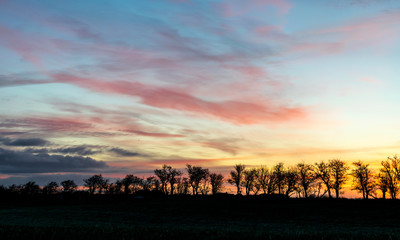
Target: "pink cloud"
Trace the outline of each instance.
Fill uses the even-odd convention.
[[[201,146],[205,147],[210,148],[216,149],[233,155],[236,155],[239,148],[238,146],[235,146],[235,144],[228,141],[223,141],[209,140],[211,141],[201,142],[200,141]]]
[[[17,53],[26,60],[38,66],[42,65],[42,60],[35,52],[39,47],[35,43],[36,41],[34,39],[28,38],[22,34],[15,31],[0,24],[0,36],[1,34],[0,42],[2,45],[7,47]]]
[[[382,81],[379,80],[373,77],[362,77],[361,76],[360,81],[372,84],[378,84],[378,85],[382,84]]]
[[[85,135],[86,136],[103,136],[128,135],[133,134],[143,136],[161,138],[180,138],[185,137],[185,135],[160,132],[157,128],[138,124],[131,124],[129,119],[125,119],[121,117],[116,119],[111,119],[105,116],[99,117],[89,117],[82,115],[74,115],[76,116],[52,117],[33,117],[13,120],[11,123],[5,123],[4,127],[15,128],[24,128],[36,131],[42,132],[45,134],[50,135],[56,133]]]
[[[251,0],[247,1],[231,1],[222,3],[218,5],[219,8],[223,16],[228,17],[239,16],[247,13],[251,11],[258,10],[262,8],[271,7],[277,9],[278,13],[283,15],[288,13],[293,6],[291,3],[285,0]]]
[[[286,50],[285,54],[294,54],[303,53],[308,55],[311,56],[315,54],[318,55],[327,55],[338,54],[344,51],[345,47],[344,43],[338,42],[318,42],[310,43],[304,42],[300,42],[291,46]]]
[[[266,26],[261,26],[257,27],[254,31],[257,35],[262,36],[267,36],[273,34],[277,35],[282,34],[282,27],[280,26],[268,25],[264,25]]]
[[[93,123],[81,120],[78,120],[74,118],[70,118],[54,117],[45,118],[41,117],[33,117],[31,118],[26,118],[18,121],[22,126],[38,128],[40,128],[47,131],[56,131],[58,132],[63,131],[61,132],[68,131],[82,131],[87,130],[93,128]]]
[[[329,28],[314,32],[318,35],[321,34],[337,34],[343,38],[347,43],[354,42],[382,43],[386,43],[386,39],[394,34],[399,32],[400,11],[395,11],[391,12],[387,12],[373,17],[360,20],[344,25],[337,27]]]
[[[172,138],[179,137],[177,138],[184,137],[185,137],[185,135],[179,134],[170,134],[166,133],[148,132],[136,130],[132,130],[126,129],[125,130],[121,130],[121,131],[126,132],[133,133],[137,135],[144,136],[154,137],[165,138]]]
[[[318,54],[327,55],[341,53],[347,51],[353,51],[361,48],[376,49],[380,47],[384,48],[395,43],[400,33],[400,11],[396,10],[380,14],[373,17],[352,21],[340,26],[330,27],[324,29],[314,30],[297,34],[289,41],[289,46],[286,53],[292,53],[303,52],[309,54]]]
[[[84,78],[66,74],[57,74],[52,76],[58,82],[73,84],[82,87],[98,92],[113,94],[119,94],[132,96],[140,98],[142,103],[151,106],[161,108],[190,112],[208,116],[212,116],[217,118],[237,124],[257,124],[270,121],[277,122],[301,118],[305,116],[305,112],[303,108],[295,107],[276,106],[267,101],[260,102],[222,101],[207,101],[183,92],[178,92],[170,88],[147,85],[137,82],[119,81],[107,82],[88,78]]]

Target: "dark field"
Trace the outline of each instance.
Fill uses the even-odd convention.
[[[0,212],[0,239],[125,239],[400,239],[400,202],[389,200],[368,200],[290,199],[271,200],[259,198],[201,198],[148,199],[95,199],[76,202],[60,201],[44,201],[36,200],[30,201],[1,203]]]

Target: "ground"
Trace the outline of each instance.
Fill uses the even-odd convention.
[[[86,239],[90,238],[95,239],[400,239],[400,201],[394,200],[359,200],[341,199],[337,200],[321,199],[272,199],[239,197],[221,198],[186,198],[146,199],[88,199],[76,201],[56,200],[49,201],[37,199],[29,201],[18,201],[2,203],[0,209],[0,233],[1,239]]]

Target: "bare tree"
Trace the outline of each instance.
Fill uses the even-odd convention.
[[[33,181],[30,181],[28,182],[22,186],[22,192],[29,195],[35,195],[39,193],[40,191],[40,186]]]
[[[371,171],[368,164],[365,164],[360,161],[355,161],[357,162],[353,162],[354,169],[351,170],[351,175],[353,179],[352,189],[362,193],[364,199],[368,199],[374,191],[375,189],[375,180]]]
[[[383,173],[382,172],[377,175],[377,179],[376,183],[377,187],[382,193],[382,198],[385,199],[386,199],[386,193],[388,192],[389,188],[389,180],[387,176]]]
[[[345,183],[347,179],[347,172],[349,169],[345,162],[339,159],[332,159],[331,161],[330,159],[328,165],[331,170],[333,179],[333,189],[335,190],[336,198],[339,198],[340,194],[340,191]]]
[[[331,194],[331,190],[333,187],[332,170],[329,166],[329,164],[328,164],[323,161],[319,162],[321,163],[315,163],[314,172],[317,179],[321,180],[326,188],[326,190],[328,193],[329,198],[333,197],[332,196]]]
[[[177,193],[180,194],[185,195],[189,194],[190,183],[189,182],[188,178],[184,177],[178,177],[177,180]]]
[[[214,195],[219,192],[222,188],[223,180],[224,176],[223,178],[222,174],[212,173],[210,175],[210,181],[212,194]]]
[[[13,184],[8,187],[8,191],[12,193],[22,193],[23,191],[24,185],[19,185]]]
[[[107,191],[108,194],[121,194],[122,192],[122,186],[123,188],[122,180],[118,180],[114,183],[110,183],[108,188]]]
[[[315,180],[315,174],[314,176],[313,166],[309,164],[305,164],[304,162],[296,165],[297,170],[299,178],[299,183],[301,190],[302,188],[303,197],[308,198],[308,194],[310,186]]]
[[[155,178],[153,181],[153,185],[154,187],[153,191],[159,192],[160,191],[160,187],[161,183],[160,183],[159,179]]]
[[[53,182],[50,182],[46,185],[43,187],[43,194],[48,194],[50,195],[55,193],[59,190],[58,189],[59,186],[57,182],[51,181]]]
[[[388,157],[388,161],[390,161],[391,162],[392,168],[398,181],[400,181],[400,158],[396,155],[392,156],[394,157]]]
[[[230,174],[231,178],[229,179],[228,180],[229,183],[235,185],[237,189],[237,193],[238,195],[241,194],[242,188],[241,190],[241,185],[243,177],[243,173],[245,169],[245,165],[240,164],[236,164],[234,167],[234,170],[230,172]]]
[[[200,183],[208,177],[209,173],[209,169],[203,169],[202,167],[198,166],[192,166],[189,164],[185,165],[187,166],[186,170],[187,170],[189,178],[189,182],[192,188],[193,195],[198,195],[199,191]]]
[[[158,169],[154,170],[155,174],[159,179],[161,183],[162,191],[163,193],[167,194],[167,183],[171,184],[170,185],[170,195],[173,195],[174,191],[175,184],[177,183],[177,177],[181,176],[183,173],[180,171],[170,166],[164,164],[161,169]]]
[[[146,191],[151,191],[154,187],[155,189],[156,181],[157,181],[155,177],[154,176],[150,176],[150,177],[145,178],[147,179],[142,179],[141,183],[140,181],[143,190]]]
[[[269,183],[274,180],[273,179],[268,168],[263,166],[262,166],[256,170],[256,181],[258,186],[262,189],[264,194],[267,194],[270,185]]]
[[[63,189],[63,192],[70,193],[74,192],[77,188],[78,187],[73,180],[65,180],[60,183]]]
[[[127,194],[134,193],[137,189],[138,191],[138,185],[141,185],[142,181],[142,179],[138,178],[138,177],[131,174],[127,174],[121,181],[122,185],[123,185],[124,193]]]
[[[110,187],[109,183],[109,179],[107,179],[103,178],[99,183],[98,189],[99,194],[102,194],[103,191],[108,191],[109,187]]]
[[[256,174],[257,171],[254,167],[253,169],[245,170],[243,172],[244,177],[243,182],[243,184],[245,188],[245,192],[247,196],[249,195],[252,190],[253,192],[254,184],[255,186]]]
[[[273,171],[274,183],[276,187],[278,190],[278,194],[283,194],[283,190],[285,183],[285,178],[286,178],[285,174],[284,163],[279,163],[275,165],[272,170]]]
[[[167,184],[169,181],[169,175],[167,171],[167,168],[168,166],[164,164],[161,169],[158,169],[154,170],[155,175],[157,176],[160,182],[161,186],[161,192],[165,194],[167,194]]]
[[[380,170],[382,177],[387,185],[387,188],[392,199],[396,199],[398,191],[399,191],[399,181],[395,168],[398,166],[397,159],[392,158],[388,157],[387,161],[382,161],[381,164],[382,168]]]
[[[84,186],[87,187],[88,187],[89,191],[90,194],[94,194],[97,189],[99,190],[99,194],[101,194],[105,186],[108,182],[108,179],[104,179],[102,176],[102,174],[97,174],[99,175],[93,175],[92,177],[83,180],[84,182]]]
[[[200,186],[200,191],[202,195],[207,195],[210,190],[211,190],[210,187],[210,178],[208,170],[207,173],[202,180]]]
[[[288,169],[284,171],[284,178],[283,185],[285,192],[286,197],[290,197],[291,194],[295,191],[297,182],[298,182],[299,177],[298,172],[296,168],[292,167],[293,168],[288,168]]]

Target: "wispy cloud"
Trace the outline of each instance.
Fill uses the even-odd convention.
[[[22,138],[12,139],[8,138],[0,137],[0,143],[6,146],[42,146],[49,145],[50,143],[50,142],[44,139],[38,138]]]
[[[305,114],[305,110],[299,107],[279,106],[249,102],[231,101],[219,101],[219,102],[204,100],[186,93],[178,92],[171,89],[148,85],[137,82],[119,81],[108,82],[89,78],[85,78],[66,74],[58,74],[53,76],[55,81],[77,85],[98,92],[127,95],[141,98],[143,104],[155,107],[162,108],[171,109],[196,113],[207,116],[212,116],[220,119],[238,124],[254,124],[271,121],[285,121],[303,117]]]
[[[109,149],[109,152],[116,154],[120,156],[128,157],[141,156],[143,155],[136,152],[134,152],[120,148],[116,147],[113,148]]]

